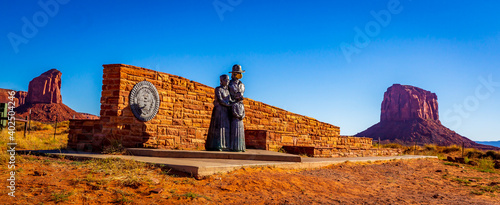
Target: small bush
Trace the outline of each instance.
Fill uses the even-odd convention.
[[[281,147],[278,151],[278,152],[283,153],[287,153],[285,149]]]
[[[195,199],[199,197],[206,198],[204,199],[210,200],[210,198],[206,196],[197,194],[196,193],[188,192],[182,195],[179,196],[184,197],[188,199]]]
[[[491,151],[487,151],[485,155],[487,157],[491,157],[491,159],[495,160],[499,160],[500,158],[500,153],[493,151],[489,150]]]
[[[140,187],[146,181],[143,178],[135,176],[129,176],[121,181],[121,185],[128,187],[130,187],[136,189]]]
[[[486,193],[482,191],[478,191],[475,190],[471,191],[471,194],[480,195],[482,195]]]
[[[469,158],[483,158],[484,154],[482,151],[477,150],[473,149],[473,150],[467,152],[466,155]]]
[[[442,151],[442,152],[447,154],[449,153],[461,151],[461,147],[455,145],[451,145],[453,146],[445,147]]]
[[[73,192],[66,192],[64,189],[63,191],[55,193],[53,193],[51,194],[52,198],[51,199],[57,203],[67,201],[72,194],[73,196]]]
[[[382,145],[382,148],[386,148],[399,149],[404,149],[405,147],[405,146],[395,143],[388,143],[390,144],[386,144]]]
[[[41,122],[32,121],[31,124],[31,130],[34,131],[47,130],[51,130],[55,129],[53,127],[54,124],[43,123]]]
[[[424,150],[427,151],[433,151],[433,152],[438,150],[438,149],[437,145],[431,144],[428,144],[424,145]]]
[[[494,164],[495,163],[491,160],[487,159],[479,159],[478,162],[478,167],[477,169],[482,172],[495,173]]]
[[[450,162],[444,162],[444,165],[446,165],[460,167],[460,166],[461,165],[457,164]]]
[[[125,154],[126,152],[126,151],[121,142],[121,140],[112,140],[110,145],[103,148],[102,154]]]

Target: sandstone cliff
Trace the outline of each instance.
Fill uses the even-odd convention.
[[[15,107],[18,107],[25,104],[26,103],[27,93],[28,92],[22,91],[16,91],[14,102],[15,103]],[[13,90],[4,89],[0,88],[0,103],[6,103],[10,101],[9,96],[9,92]]]
[[[397,84],[395,84],[388,88],[387,92],[385,92],[381,112],[381,121],[405,121],[417,119],[428,119],[440,122],[439,121],[437,95],[428,91],[416,87]]]
[[[31,109],[32,115],[32,119],[36,121],[51,122],[56,120],[62,121],[74,118],[79,119],[97,119],[98,117],[94,115],[83,113],[78,113],[62,103],[61,88],[61,79],[62,73],[56,69],[51,69],[30,81],[29,85],[28,92],[22,91],[17,91],[15,95],[16,110],[16,115],[19,117],[25,118]],[[9,102],[8,95],[9,90],[0,88],[0,103],[4,103]]]
[[[31,104],[42,103],[50,104],[53,103],[62,103],[62,99],[60,89],[61,91],[61,79],[62,73],[55,69],[51,69],[30,81],[28,91],[28,100]]]
[[[405,85],[395,84],[389,87],[385,93],[381,108],[381,121],[364,131],[355,135],[359,137],[369,137],[375,139],[380,139],[384,142],[393,142],[406,145],[411,145],[415,143],[420,145],[427,144],[435,144],[443,146],[454,145],[452,144],[461,145],[464,143],[466,147],[471,147],[481,149],[499,150],[500,148],[476,143],[467,138],[462,136],[442,125],[439,120],[437,95],[428,91],[416,87]]]

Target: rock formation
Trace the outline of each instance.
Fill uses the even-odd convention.
[[[16,110],[16,115],[19,117],[25,118],[31,109],[32,115],[32,119],[36,121],[51,122],[56,120],[62,121],[75,118],[78,119],[97,119],[98,117],[94,115],[83,113],[78,113],[62,103],[61,88],[61,79],[62,73],[55,69],[51,69],[30,81],[29,85],[28,92],[22,91],[17,91],[15,95]],[[8,92],[12,90],[2,89],[0,87],[0,103],[5,103],[10,101]]]
[[[384,99],[382,104],[381,121],[407,121],[417,119],[427,119],[434,120],[439,122],[437,95],[428,91],[416,87],[397,84],[395,84],[387,89],[384,95]]]
[[[42,103],[50,104],[53,103],[62,103],[62,99],[60,89],[61,91],[61,79],[62,73],[56,69],[52,69],[48,71],[30,81],[28,91],[28,100],[31,104]]]
[[[28,92],[22,91],[18,91],[17,93],[16,91],[15,97],[18,101],[18,103],[16,103],[16,107],[21,106],[27,103],[27,100]]]
[[[364,131],[357,134],[358,137],[369,137],[375,139],[380,139],[384,142],[392,142],[407,145],[411,145],[415,143],[420,145],[427,144],[434,144],[442,146],[454,145],[462,145],[462,142],[467,147],[496,150],[500,148],[476,143],[467,138],[460,135],[442,125],[439,120],[437,94],[416,87],[405,85],[395,84],[389,87],[385,93],[381,108],[381,115],[380,122],[376,124]]]
[[[14,95],[15,99],[14,98],[15,107],[18,107],[25,104],[26,103],[27,93],[28,92],[22,91],[16,91],[16,94]],[[0,103],[6,103],[10,101],[9,96],[9,92],[13,90],[4,89],[0,88]]]

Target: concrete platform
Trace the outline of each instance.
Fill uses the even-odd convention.
[[[194,177],[199,178],[219,173],[225,173],[245,167],[260,167],[271,166],[281,168],[298,169],[319,168],[348,161],[352,162],[387,161],[396,159],[399,160],[403,160],[425,158],[438,158],[434,156],[418,156],[412,155],[377,157],[364,157],[342,158],[301,158],[301,162],[268,161],[252,160],[226,159],[191,158],[176,158],[154,157],[123,155],[110,155],[90,153],[75,152],[52,150],[46,151],[16,151],[20,154],[26,154],[30,153],[35,154],[62,155],[69,158],[82,159],[109,158],[117,158],[133,160],[154,164],[163,165],[177,171],[187,173]]]
[[[138,148],[127,148],[128,154],[136,156],[161,157],[168,158],[195,158],[202,159],[206,158],[211,159],[228,159],[245,160],[268,161],[300,162],[301,162],[301,157],[297,155],[276,152],[263,150],[251,149],[247,149],[246,152],[230,152],[208,151],[174,150],[162,150],[158,149]]]

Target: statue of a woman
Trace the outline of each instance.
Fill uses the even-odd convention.
[[[231,102],[231,97],[228,89],[229,79],[229,75],[220,75],[220,86],[216,87],[215,90],[214,108],[213,108],[211,120],[206,142],[205,149],[209,151],[218,151],[227,150],[229,143],[230,132],[230,128]]]
[[[229,149],[232,151],[245,151],[245,137],[243,119],[245,116],[243,101],[243,96],[245,89],[245,85],[239,80],[242,78],[242,74],[246,71],[243,71],[240,65],[234,65],[232,68],[232,78],[229,84],[229,90],[231,97],[235,102],[232,107],[231,126]]]

